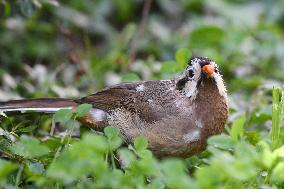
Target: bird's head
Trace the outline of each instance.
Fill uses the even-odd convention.
[[[195,96],[198,91],[199,87],[203,85],[203,82],[207,82],[208,81],[212,83],[212,85],[216,85],[221,95],[225,95],[226,93],[226,89],[223,81],[222,76],[219,71],[218,68],[217,64],[212,60],[208,58],[198,57],[192,57],[189,61],[187,67],[184,72],[177,80],[176,85],[177,89],[181,91],[188,97],[190,97]]]

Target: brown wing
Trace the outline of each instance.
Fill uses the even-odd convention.
[[[166,97],[168,98],[173,95],[167,94],[170,92],[169,89],[173,84],[173,82],[169,80],[167,81],[150,81],[134,83],[127,83],[118,85],[104,90],[75,101],[78,103],[87,103],[91,104],[96,108],[109,112],[112,110],[119,108],[123,108],[131,112],[136,113],[143,119],[148,122],[156,121],[162,119],[168,112],[168,105],[164,102],[170,100],[164,98]]]

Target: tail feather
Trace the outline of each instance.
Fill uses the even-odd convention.
[[[0,115],[1,115],[7,118],[6,113],[11,113],[15,112],[15,113],[19,112],[23,113],[26,111],[33,111],[47,113],[54,113],[59,110],[62,109],[73,109],[77,107],[80,103],[76,103],[76,102],[70,99],[56,98],[39,98],[37,99],[12,100],[4,102],[0,102]],[[92,109],[90,112],[83,117],[78,117],[78,121],[87,126],[91,128],[100,130],[106,126],[107,126],[106,117],[107,113],[105,111],[98,109]]]
[[[39,99],[34,99],[14,100],[4,102],[0,102],[0,112],[9,112],[28,111],[34,111],[39,112],[52,113],[57,111],[61,109],[71,109],[77,106],[77,103],[72,100],[68,99],[58,98],[37,98]]]

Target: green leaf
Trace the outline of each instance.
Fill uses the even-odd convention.
[[[170,159],[166,160],[162,163],[162,167],[165,172],[166,173],[170,176],[177,176],[185,171],[185,166],[182,160],[174,159]]]
[[[123,163],[122,163],[123,165],[121,166],[125,167],[129,166],[132,162],[136,160],[135,156],[133,152],[125,148],[120,149],[118,151],[119,157]]]
[[[134,146],[137,151],[139,151],[147,149],[148,143],[147,139],[145,137],[141,136],[137,137],[134,139]]]
[[[0,136],[0,150],[4,152],[9,152],[11,146],[11,142],[4,137],[2,136]]]
[[[250,143],[256,145],[259,141],[260,143],[261,138],[259,133],[256,131],[246,131],[245,130],[244,135],[246,138]]]
[[[273,88],[272,93],[272,101],[273,99],[272,106],[272,126],[271,135],[272,145],[273,149],[275,149],[280,146],[281,146],[280,133],[280,129],[282,125],[282,119],[284,108],[284,90],[282,90],[279,88]]]
[[[110,149],[112,151],[116,149],[122,144],[122,140],[119,136],[118,134],[119,134],[118,130],[116,128],[112,127],[106,127],[104,130],[104,132],[107,137]]]
[[[241,116],[234,121],[231,129],[230,134],[231,138],[235,141],[238,141],[243,135],[244,131],[243,127],[244,127],[245,120],[245,116],[243,115]]]
[[[260,158],[258,160],[266,169],[270,169],[270,168],[273,164],[273,158],[274,160],[272,152],[270,148],[270,146],[267,142],[263,141],[259,141],[261,142],[257,143],[256,147],[255,147],[257,152],[260,154]]]
[[[57,181],[61,181],[63,183],[68,184],[74,181],[75,179],[80,178],[80,173],[83,178],[85,172],[81,170],[80,172],[76,169],[80,168],[78,164],[80,161],[79,159],[75,159],[71,157],[68,153],[69,152],[64,152],[55,162],[51,163],[47,169],[46,173],[47,177],[48,177]]]
[[[108,152],[108,148],[107,141],[105,136],[95,135],[96,134],[86,133],[88,134],[84,134],[82,138],[82,145],[87,145],[90,150],[100,153],[106,153]]]
[[[208,139],[208,144],[214,147],[226,150],[232,150],[234,147],[234,141],[227,135],[216,135],[218,136],[213,136]]]
[[[54,114],[54,118],[55,122],[65,123],[70,120],[73,114],[73,112],[71,110],[67,109],[62,109],[58,111]]]
[[[19,132],[30,132],[34,130],[39,126],[36,125],[29,125],[31,126],[17,128],[16,131]]]
[[[167,185],[168,187],[166,188],[196,188],[195,184],[191,178],[187,175],[185,171],[186,169],[184,163],[181,159],[169,159],[162,162],[162,168],[164,175],[164,181]]]
[[[155,179],[151,181],[148,186],[148,189],[162,189],[166,188],[164,183],[160,180],[159,179]]]
[[[92,106],[91,104],[83,104],[79,105],[76,109],[76,113],[78,117],[83,117],[84,116],[91,110]]]
[[[239,158],[240,159],[245,159],[247,161],[251,160],[258,157],[255,156],[257,155],[255,147],[244,141],[241,141],[237,143],[235,147],[235,156]]]
[[[284,182],[284,162],[280,162],[280,163],[276,165],[276,166],[273,170],[271,175],[271,179],[274,183],[279,184]]]
[[[28,161],[27,166],[29,170],[30,171],[35,174],[40,174],[44,173],[45,169],[44,170],[44,165],[42,163],[38,162],[29,162]]]
[[[216,174],[217,171],[222,170],[223,167],[219,167],[219,164],[217,164],[215,165],[207,166],[197,170],[195,174],[199,185],[201,189],[202,188],[206,189],[209,188],[217,188],[218,184],[224,180],[224,171],[223,171],[220,173]]]
[[[50,164],[47,170],[47,176],[55,180],[61,181],[62,183],[69,184],[74,181],[78,179],[88,178],[91,174],[94,176],[98,175],[102,177],[107,170],[107,161],[105,161],[105,156],[108,151],[107,140],[106,142],[106,137],[89,133],[84,135],[83,135],[81,141],[73,142],[71,146],[62,153],[54,162]]]
[[[107,126],[104,130],[104,132],[108,139],[109,138],[110,139],[118,136],[118,130],[116,128],[108,126],[108,128]]]
[[[13,171],[17,168],[17,165],[15,164],[2,159],[0,159],[0,181],[2,181]]]
[[[11,147],[11,151],[16,154],[22,156],[26,158],[30,158],[39,157],[45,155],[49,153],[49,148],[39,142],[39,140],[35,138],[30,136],[22,135],[20,138],[20,139],[19,143],[13,144]]]
[[[276,160],[279,158],[280,158],[284,159],[284,146],[281,146],[281,147],[273,151],[273,159]]]
[[[190,34],[189,39],[189,46],[193,48],[201,48],[199,49],[206,48],[212,48],[216,47],[221,43],[225,33],[223,29],[219,27],[213,26],[205,26],[196,29]]]
[[[191,53],[187,48],[183,48],[179,49],[176,53],[175,58],[179,65],[183,68],[185,68],[192,54]]]

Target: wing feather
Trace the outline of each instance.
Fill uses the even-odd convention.
[[[158,121],[164,117],[167,110],[165,101],[164,97],[172,96],[167,94],[167,92],[173,83],[170,79],[167,81],[163,81],[165,85],[161,85],[161,81],[151,81],[132,83],[126,83],[111,87],[104,90],[83,98],[75,101],[81,103],[87,103],[92,104],[94,108],[97,108],[105,111],[110,112],[115,109],[122,108],[126,110],[139,115],[139,117],[148,122]]]

